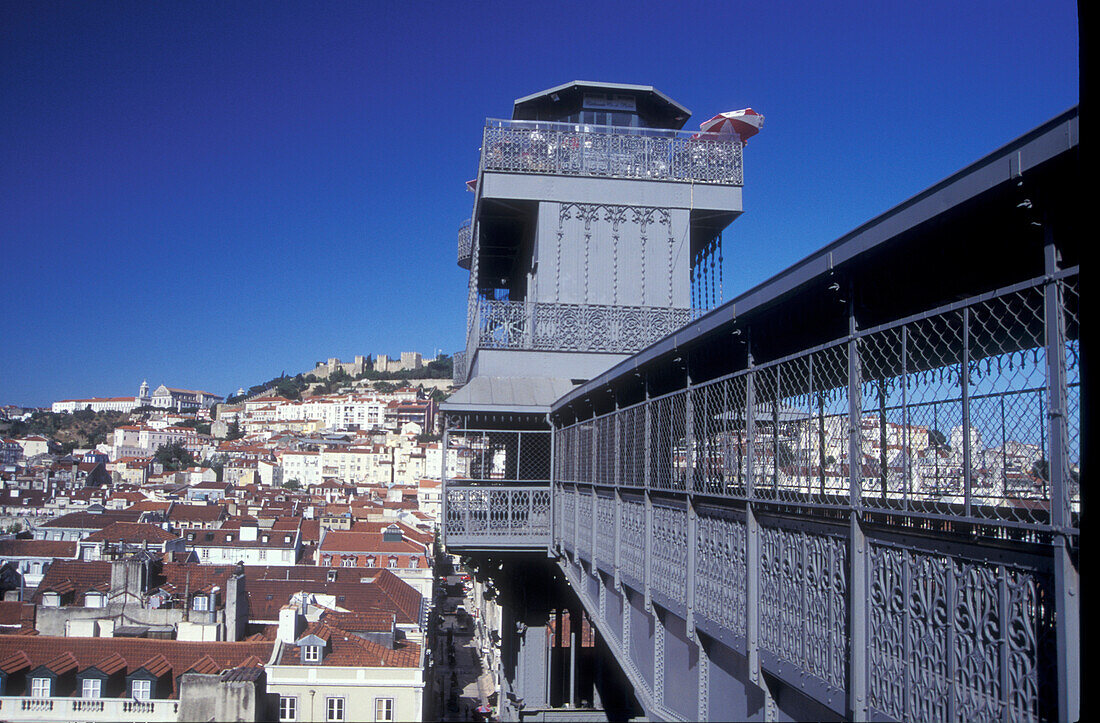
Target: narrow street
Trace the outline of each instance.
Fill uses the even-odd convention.
[[[478,712],[479,708],[485,709],[494,690],[492,674],[485,667],[479,651],[486,642],[478,640],[478,626],[475,619],[468,614],[457,614],[458,609],[473,610],[473,597],[465,593],[462,585],[446,585],[439,583],[444,594],[436,596],[438,618],[441,622],[433,633],[433,648],[435,655],[434,673],[430,689],[434,692],[425,710],[427,720],[460,721],[484,721],[488,718]]]

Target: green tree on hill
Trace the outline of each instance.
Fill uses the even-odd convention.
[[[178,471],[190,467],[195,466],[196,461],[193,455],[183,446],[182,442],[177,441],[167,445],[161,445],[156,451],[154,455],[154,460],[162,464],[166,471]]]

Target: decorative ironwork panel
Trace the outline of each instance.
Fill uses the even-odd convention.
[[[467,357],[465,351],[458,351],[453,354],[453,382],[455,386],[460,386],[465,384],[467,380]]]
[[[703,136],[687,132],[543,122],[490,120],[484,129],[481,162],[482,170],[508,172],[709,183],[727,185],[741,185],[743,176],[742,163],[742,145],[739,140]]]
[[[760,609],[761,647],[832,686],[842,690],[846,687],[848,644],[846,628],[847,562],[847,541],[843,538],[761,525],[760,568]]]
[[[701,312],[691,309],[660,307],[622,306],[480,299],[477,303],[478,344],[481,348],[624,353],[637,352],[691,322]]]
[[[562,488],[560,491],[561,503],[561,509],[562,531],[561,538],[565,546],[573,549],[575,537],[575,490],[571,488]]]
[[[595,535],[596,547],[594,553],[596,558],[607,568],[612,568],[615,557],[615,501],[614,497],[596,494],[596,508]]]
[[[622,571],[639,583],[645,580],[646,526],[645,503],[623,496],[621,508],[620,562]]]
[[[498,543],[502,545],[543,541],[550,542],[550,492],[548,487],[457,486],[450,482],[446,488],[444,531],[451,543],[460,544],[474,539],[483,544]]]
[[[469,268],[472,252],[472,242],[471,223],[468,218],[460,226],[457,238],[457,253],[458,265],[464,268]]]
[[[1053,625],[1052,612],[1043,602],[1051,593],[1049,577],[1002,565],[975,562],[943,555],[873,544],[870,550],[871,576],[868,616],[869,666],[869,703],[874,709],[901,720],[1041,720],[1051,715],[1050,701],[1044,699],[1044,686],[1052,682],[1038,663],[1041,648],[1048,643]]]
[[[652,582],[654,589],[674,601],[686,603],[687,531],[687,512],[683,509],[654,504],[652,508],[653,524],[652,537],[653,565],[653,578]]]
[[[579,553],[584,555],[591,559],[593,548],[593,528],[592,491],[580,488],[576,491],[577,497],[577,516]]]
[[[697,519],[695,598],[695,607],[698,612],[742,638],[746,633],[746,540],[744,523],[731,517],[700,513]]]

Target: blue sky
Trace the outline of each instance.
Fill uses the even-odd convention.
[[[300,2],[80,3],[17,2],[0,4],[0,251],[4,271],[0,403],[44,405],[58,398],[134,394],[141,380],[226,393],[331,356],[459,349],[464,337],[465,276],[455,262],[456,232],[473,199],[462,184],[475,175],[483,118],[509,116],[513,99],[575,78],[654,85],[694,111],[689,128],[717,112],[751,106],[766,116],[765,128],[746,148],[745,214],[724,234],[727,299],[1079,101],[1077,11],[1073,2],[947,2],[589,3]]]

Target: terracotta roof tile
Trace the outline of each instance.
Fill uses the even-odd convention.
[[[30,658],[21,650],[15,650],[2,659],[0,659],[0,671],[10,674],[26,668],[30,667],[31,663]]]
[[[78,664],[74,655],[70,651],[66,651],[42,665],[48,670],[58,675],[62,675],[77,668]]]
[[[105,658],[94,666],[98,670],[103,673],[109,675],[113,674],[126,667],[126,660],[116,652]]]
[[[28,539],[11,539],[7,540],[0,540],[0,559],[10,557],[74,558],[76,554],[77,543],[73,541],[37,540]]]
[[[86,536],[83,541],[94,542],[113,542],[142,543],[146,542],[161,543],[178,539],[178,535],[169,532],[153,524],[129,522],[115,522]]]
[[[158,678],[162,676],[166,673],[171,670],[172,666],[164,655],[158,652],[138,667],[147,671]]]
[[[262,664],[270,658],[273,648],[273,642],[202,642],[133,638],[74,638],[43,636],[0,635],[0,670],[10,673],[26,667],[34,668],[54,660],[67,652],[75,658],[78,671],[94,667],[107,666],[130,674],[144,667],[155,674],[167,675],[174,686],[170,697],[177,697],[176,685],[179,675],[189,670],[205,657],[209,657],[219,670],[235,668],[246,662],[253,665]],[[119,658],[123,661],[124,667],[119,667]]]

